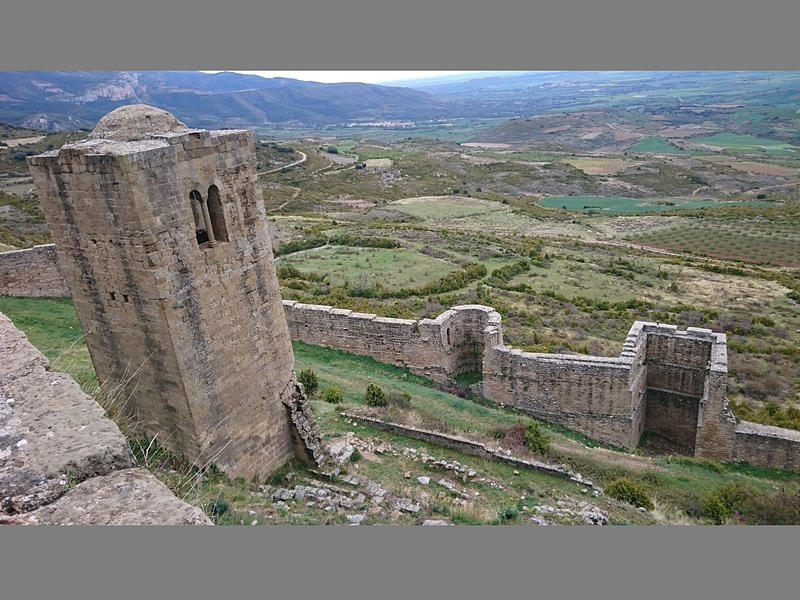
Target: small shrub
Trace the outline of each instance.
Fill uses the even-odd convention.
[[[724,503],[719,497],[711,493],[703,502],[703,510],[707,518],[709,518],[715,525],[723,525],[727,519],[733,515],[733,511],[728,507]]]
[[[634,482],[627,478],[623,477],[614,481],[605,489],[605,493],[612,497],[637,507],[642,507],[648,510],[654,510],[654,505],[646,490],[643,485]]]
[[[351,464],[356,462],[362,458],[362,456],[358,448],[354,448],[354,449],[351,455],[350,460]]]
[[[387,405],[386,395],[382,388],[373,382],[369,382],[366,389],[365,396],[365,402],[368,406],[377,407],[381,407]]]
[[[525,432],[525,443],[531,451],[545,454],[549,452],[550,448],[550,436],[543,430],[538,422],[534,421],[530,421],[526,427]]]
[[[207,511],[213,518],[218,519],[224,515],[228,511],[229,507],[228,503],[222,498],[218,498],[211,502],[208,506]]]
[[[322,392],[322,399],[327,402],[334,404],[338,404],[343,402],[343,392],[339,388],[332,386],[327,386]]]
[[[306,394],[310,397],[313,396],[319,385],[316,373],[311,369],[306,369],[301,371],[297,378],[300,383],[304,386]]]
[[[506,522],[514,520],[518,517],[519,511],[516,507],[512,506],[507,506],[502,508],[499,512],[499,518],[501,522]]]

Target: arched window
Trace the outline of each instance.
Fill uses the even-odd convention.
[[[192,190],[189,195],[194,220],[197,243],[201,244],[209,241],[208,232],[205,223],[202,207],[202,198],[200,194],[197,190]]]
[[[214,238],[218,241],[229,241],[225,218],[217,186],[211,185],[208,189],[208,208],[211,224],[213,230]]]

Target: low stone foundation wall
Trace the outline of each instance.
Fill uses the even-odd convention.
[[[70,293],[59,267],[54,243],[26,249],[0,253],[0,295],[5,295],[25,297],[69,297]]]
[[[0,313],[0,523],[33,524],[212,524],[203,512],[179,499],[149,472],[137,466],[129,445],[117,426],[94,400],[85,394],[70,376],[51,371],[48,361],[6,317]]]
[[[396,434],[421,440],[431,444],[455,450],[482,458],[515,466],[534,470],[573,481],[596,489],[591,481],[584,479],[581,475],[570,470],[565,467],[520,458],[512,455],[508,455],[488,447],[481,443],[459,437],[391,422],[387,422],[376,418],[345,413],[340,413],[344,417],[358,420],[376,428]]]
[[[800,431],[792,430],[744,421],[737,424],[733,453],[733,462],[745,462],[756,466],[778,468],[795,471],[800,470]]]

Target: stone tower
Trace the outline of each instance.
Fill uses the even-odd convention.
[[[144,105],[119,107],[101,119],[88,139],[27,159],[81,324],[98,378],[108,389],[119,388],[139,426],[167,447],[202,465],[212,460],[231,476],[253,477],[266,474],[284,464],[311,430],[319,436],[293,374],[294,358],[276,276],[261,189],[256,174],[253,136],[248,130],[191,130],[166,111]],[[294,428],[299,414],[303,431]]]

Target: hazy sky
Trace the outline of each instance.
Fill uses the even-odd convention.
[[[336,71],[332,70],[316,71],[309,70],[301,71],[240,71],[235,72],[260,75],[266,77],[282,77],[327,83],[340,82],[350,82],[379,83],[392,81],[430,77],[462,73],[479,72],[477,71],[375,71],[370,70],[352,71]]]

